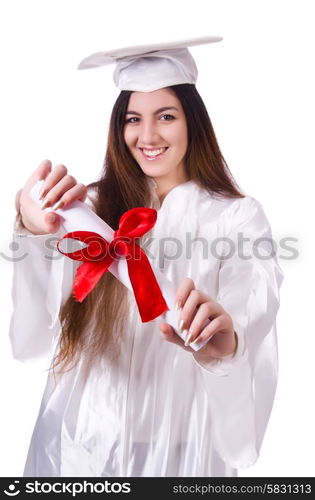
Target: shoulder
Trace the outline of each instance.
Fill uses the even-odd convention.
[[[263,206],[260,201],[250,195],[244,195],[243,197],[231,198],[225,196],[221,196],[215,193],[211,193],[204,188],[194,183],[195,196],[196,204],[200,218],[204,223],[209,222],[214,220],[225,228],[225,233],[240,225],[245,225],[251,221],[258,218],[267,222]]]
[[[224,199],[223,202],[225,208],[224,213],[225,216],[236,221],[243,221],[247,219],[252,218],[255,214],[264,212],[262,204],[258,200],[253,197],[249,195],[244,195],[243,197],[228,199]]]
[[[194,190],[197,203],[201,206],[205,206],[206,209],[211,209],[219,214],[232,216],[245,216],[258,210],[263,210],[262,204],[255,198],[247,194],[241,197],[237,197],[231,198],[226,196],[222,196],[216,193],[211,193],[205,188],[194,182],[191,188]]]

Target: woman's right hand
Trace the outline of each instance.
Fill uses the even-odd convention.
[[[75,200],[85,201],[87,194],[87,188],[82,184],[78,184],[75,178],[67,173],[67,168],[63,165],[58,165],[52,169],[52,163],[48,160],[43,160],[27,181],[23,189],[18,192],[16,196],[16,207],[20,212],[23,225],[31,232],[36,235],[54,233],[59,230],[60,222],[60,216],[55,212],[43,210],[47,207],[64,208]],[[29,193],[38,180],[44,180],[41,193],[42,208],[39,206],[30,198]]]

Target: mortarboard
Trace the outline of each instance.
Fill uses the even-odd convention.
[[[198,73],[197,66],[187,47],[212,43],[221,41],[223,38],[216,36],[208,36],[204,37],[163,43],[159,43],[148,45],[141,45],[100,52],[95,53],[87,57],[80,62],[78,69],[90,69],[114,63],[116,63],[113,77],[116,85],[120,90],[126,90],[148,92],[173,85],[186,83],[195,84],[197,79]]]

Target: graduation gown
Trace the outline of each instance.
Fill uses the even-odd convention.
[[[158,267],[177,286],[184,277],[193,278],[196,287],[221,304],[232,318],[238,339],[237,351],[234,355],[200,364],[191,353],[162,339],[159,329],[160,320],[142,324],[132,294],[127,292],[130,312],[119,359],[114,363],[105,358],[98,363],[88,365],[82,355],[76,367],[56,379],[50,371],[30,445],[24,472],[24,476],[95,476],[237,476],[237,469],[251,466],[257,459],[272,407],[277,379],[276,315],[279,307],[279,289],[283,276],[270,242],[271,230],[261,204],[250,196],[234,199],[221,198],[210,194],[192,180],[171,189],[160,207],[152,180],[152,206],[158,210],[157,222],[144,242],[145,250],[152,265]],[[14,236],[24,257],[15,262],[12,294],[14,306],[10,327],[13,356],[23,361],[45,356],[49,360],[57,348],[60,331],[59,309],[71,292],[73,278],[77,263],[53,250],[52,239],[63,234],[62,227],[57,235],[33,235],[16,223]]]

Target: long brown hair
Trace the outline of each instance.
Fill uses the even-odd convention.
[[[128,312],[127,297],[128,290],[109,273],[105,273],[96,287],[82,303],[77,303],[71,295],[59,312],[62,329],[60,340],[60,349],[52,366],[70,367],[78,361],[80,355],[86,353],[93,359],[109,354],[114,360],[118,355]],[[150,194],[146,176],[129,152],[124,140],[124,129],[127,109],[131,91],[122,91],[118,97],[112,111],[110,122],[107,148],[102,177],[87,187],[95,193],[95,212],[115,230],[118,226],[120,216],[129,209],[139,206],[147,206],[150,202]],[[182,104],[186,119],[188,131],[188,146],[185,158],[185,165],[188,178],[194,180],[211,193],[224,197],[235,198],[244,196],[241,192],[231,174],[221,152],[206,108],[195,86],[190,84],[182,84],[171,87]]]

